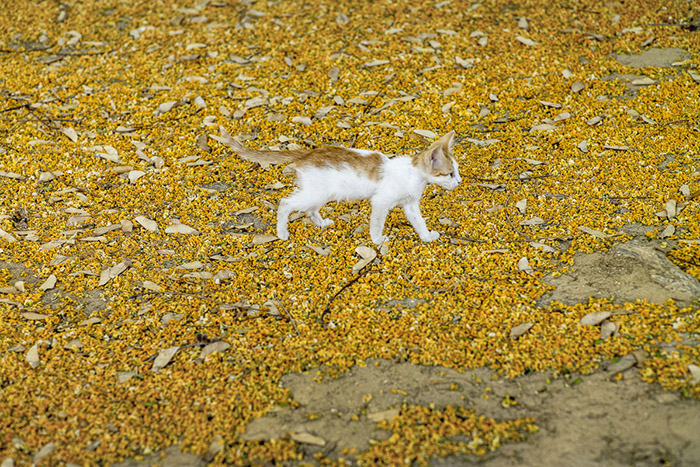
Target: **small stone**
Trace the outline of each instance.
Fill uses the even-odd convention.
[[[627,370],[631,368],[637,364],[637,360],[633,354],[627,354],[619,359],[617,362],[610,365],[606,368],[607,371],[614,374],[620,373]]]

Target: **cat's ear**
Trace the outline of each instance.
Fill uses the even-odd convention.
[[[429,149],[429,153],[428,166],[431,170],[436,170],[442,164],[444,157],[443,149],[441,145],[434,145],[434,148]]]
[[[455,132],[451,131],[441,137],[438,141],[443,148],[444,148],[446,152],[451,152],[453,148],[454,144],[454,138]]]

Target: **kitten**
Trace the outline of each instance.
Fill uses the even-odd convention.
[[[334,221],[323,218],[318,210],[330,201],[349,201],[369,199],[371,203],[370,234],[373,243],[380,245],[386,241],[383,231],[386,217],[391,209],[401,204],[407,218],[423,242],[436,240],[440,233],[428,229],[420,211],[419,204],[424,188],[431,182],[452,191],[461,181],[457,162],[452,153],[454,141],[454,130],[448,133],[422,151],[412,157],[402,156],[391,158],[377,151],[331,147],[285,151],[260,151],[246,148],[228,134],[224,128],[220,127],[221,136],[216,139],[227,144],[243,159],[264,164],[294,163],[297,176],[297,189],[281,201],[277,213],[277,236],[284,240],[288,239],[288,216],[294,211],[304,211],[313,224],[321,228],[331,225]]]

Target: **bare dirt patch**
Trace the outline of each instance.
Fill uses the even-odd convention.
[[[690,55],[684,50],[677,48],[651,48],[638,54],[614,54],[615,59],[624,65],[635,68],[656,67],[666,68],[673,66],[673,64],[690,59]]]
[[[670,462],[679,465],[696,465],[700,460],[700,447],[694,442],[700,429],[700,407],[693,401],[681,400],[678,395],[639,381],[635,369],[626,370],[621,381],[610,381],[615,372],[600,371],[594,375],[557,377],[540,372],[513,379],[495,378],[488,369],[469,370],[463,373],[445,367],[430,367],[381,360],[368,363],[366,367],[355,367],[342,377],[316,382],[313,374],[290,374],[283,377],[280,384],[289,389],[299,408],[278,408],[249,424],[244,438],[248,440],[269,440],[308,434],[321,445],[301,444],[308,461],[319,452],[336,459],[343,449],[368,449],[371,440],[383,440],[391,434],[378,428],[371,415],[401,408],[402,404],[432,406],[439,409],[449,405],[460,405],[497,420],[536,417],[540,431],[523,443],[509,444],[483,458],[464,456],[434,459],[434,465],[469,465],[473,463],[492,465],[658,465]],[[515,405],[503,404],[504,400],[515,401]]]

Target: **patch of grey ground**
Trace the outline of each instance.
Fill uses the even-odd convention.
[[[671,67],[675,63],[690,59],[690,55],[684,50],[677,48],[651,48],[638,54],[613,54],[615,59],[622,64],[634,68],[656,67],[663,68]]]
[[[637,69],[650,67],[659,68],[671,68],[677,63],[690,59],[690,55],[684,50],[677,48],[651,48],[638,54],[613,54],[612,56],[621,64]],[[619,74],[615,73],[601,78],[605,81],[611,81],[618,80],[622,82],[626,88],[625,97],[635,96],[638,90],[643,87],[649,86],[651,83],[642,81],[646,76],[638,74]]]
[[[114,465],[114,467],[133,467],[152,466],[175,467],[199,467],[208,464],[199,457],[190,453],[183,453],[177,446],[171,446],[163,451],[145,456],[140,460],[132,459],[128,459],[120,463]]]
[[[638,236],[633,240],[615,245],[605,252],[577,253],[574,257],[574,265],[564,274],[552,273],[542,278],[545,283],[555,287],[555,290],[544,295],[538,302],[542,306],[549,306],[554,301],[569,305],[588,301],[589,297],[610,299],[618,304],[643,300],[659,304],[672,299],[680,305],[686,305],[700,300],[700,282],[684,272],[664,255],[667,248],[661,247],[661,242],[649,240],[642,236]]]
[[[610,381],[611,372],[601,372],[579,378],[580,383],[573,385],[564,378],[555,379],[543,373],[535,373],[512,379],[494,378],[493,373],[485,369],[470,370],[462,373],[452,369],[379,360],[370,362],[364,367],[355,367],[339,378],[316,382],[313,374],[290,374],[283,377],[280,384],[290,390],[291,397],[299,404],[299,408],[279,408],[250,423],[243,438],[247,440],[266,440],[309,435],[314,444],[300,444],[306,460],[311,462],[314,454],[321,452],[336,459],[344,448],[366,451],[371,440],[385,440],[390,434],[377,428],[372,415],[384,416],[388,410],[400,408],[402,404],[433,405],[438,409],[451,405],[465,406],[480,414],[500,420],[534,416],[540,429],[525,442],[507,444],[484,457],[460,456],[433,460],[433,465],[555,466],[564,465],[587,466],[659,465],[668,462],[678,465],[698,465],[700,461],[700,406],[697,401],[681,400],[678,395],[639,381],[634,368],[627,371],[620,382]],[[517,401],[517,405],[505,408],[501,403],[507,396]]]
[[[88,290],[80,297],[70,293],[65,292],[60,286],[60,281],[59,286],[47,291],[42,295],[41,300],[42,304],[54,307],[58,305],[65,297],[69,297],[76,302],[78,307],[81,307],[86,316],[90,316],[92,313],[106,309],[108,305],[108,299],[105,298],[101,289]],[[22,264],[10,262],[0,261],[0,269],[8,270],[12,277],[7,285],[12,285],[17,281],[23,281],[33,288],[38,287],[42,282],[31,269],[27,268]],[[0,294],[0,298],[11,299],[13,294]]]

